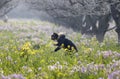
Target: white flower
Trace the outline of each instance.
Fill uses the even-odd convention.
[[[40,67],[39,66],[38,71],[41,71],[42,69],[42,67]]]
[[[52,66],[48,66],[48,69],[52,71],[56,69],[56,66],[54,65]]]
[[[30,67],[27,72],[29,73],[33,71],[32,70]]]

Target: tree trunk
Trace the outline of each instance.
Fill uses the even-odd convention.
[[[116,31],[118,35],[118,44],[120,44],[120,13],[116,7],[118,7],[116,6],[120,4],[120,3],[115,3],[117,4],[111,5],[111,13],[114,20],[116,24],[116,28],[117,26]]]
[[[99,42],[103,42],[104,38],[104,36],[109,26],[109,23],[108,23],[110,19],[110,14],[107,14],[99,17],[101,17],[99,20],[98,28],[96,33],[96,37]]]

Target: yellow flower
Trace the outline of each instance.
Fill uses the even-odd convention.
[[[33,52],[32,50],[31,54],[35,54],[34,50]]]
[[[30,50],[27,51],[28,54],[35,54],[35,52],[30,49]]]
[[[67,49],[70,49],[70,45],[66,46],[69,48]]]
[[[86,50],[84,50],[84,53],[89,53],[93,50],[90,48],[86,48]]]
[[[72,47],[71,47],[73,51],[74,49],[73,45]]]
[[[31,54],[35,54],[35,51],[31,49],[31,45],[30,42],[27,42],[21,47],[22,53],[20,54],[24,55],[25,54],[26,55]]]
[[[22,47],[21,49],[24,51],[25,50],[29,50],[31,45],[30,42],[26,42]]]
[[[66,51],[69,49],[65,48],[65,52]]]
[[[64,44],[62,42],[61,47],[64,47]]]
[[[25,45],[26,46],[31,46],[30,42],[26,42]]]

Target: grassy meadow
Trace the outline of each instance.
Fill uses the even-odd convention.
[[[117,43],[117,36],[114,30],[107,32],[103,43],[98,43],[98,42],[95,37],[89,38],[87,38],[84,34],[83,37],[80,33],[76,32],[69,28],[69,29],[48,22],[40,21],[28,20],[30,21],[24,20],[9,20],[8,23],[3,23],[5,22],[0,21],[0,79],[120,79],[120,47]],[[78,49],[78,52],[72,52],[66,51],[62,49],[57,52],[53,52],[56,47],[53,45],[54,41],[51,41],[50,36],[53,32],[58,32],[56,33],[62,32],[66,32],[66,37],[72,40],[76,45]]]

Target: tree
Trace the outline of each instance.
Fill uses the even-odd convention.
[[[41,11],[41,10],[46,12],[56,20],[58,20],[64,24],[66,24],[74,29],[76,29],[82,33],[82,34],[89,33],[96,35],[96,37],[98,40],[98,41],[102,42],[105,34],[109,26],[109,24],[108,22],[110,21],[111,17],[113,17],[116,23],[117,27],[118,30],[119,28],[119,19],[114,17],[118,15],[119,15],[119,12],[114,13],[114,10],[119,11],[120,11],[119,0],[33,0],[26,0],[27,3],[29,3],[30,7],[39,11]],[[120,35],[117,30],[118,36],[119,41],[120,39]],[[114,8],[111,7],[115,6],[114,7]],[[118,9],[113,9],[116,8]],[[117,6],[116,4],[117,2]],[[97,24],[98,22],[98,26]],[[115,16],[114,15],[115,13]]]
[[[6,14],[11,10],[17,6],[18,2],[18,0],[0,0],[0,17],[4,16]]]
[[[120,45],[120,1],[116,2],[116,3],[111,5],[111,15],[112,15],[115,22],[116,24],[116,28],[117,26],[116,31],[118,35],[118,42]]]

